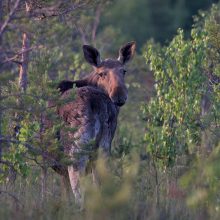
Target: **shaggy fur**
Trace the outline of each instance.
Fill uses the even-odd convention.
[[[72,162],[67,168],[59,166],[53,166],[54,169],[61,174],[68,174],[72,190],[78,203],[82,205],[82,194],[79,185],[79,178],[81,173],[85,173],[88,167],[88,163],[94,165],[97,149],[102,149],[102,150],[106,156],[110,155],[112,139],[113,139],[117,124],[117,119],[120,107],[126,102],[127,96],[127,89],[125,85],[124,78],[125,73],[124,64],[130,60],[134,53],[135,47],[135,43],[131,42],[122,47],[119,52],[119,56],[118,60],[109,59],[101,61],[99,52],[93,47],[86,45],[83,46],[84,55],[86,60],[94,67],[94,71],[82,80],[74,81],[62,81],[58,86],[61,93],[61,99],[68,100],[66,103],[57,109],[58,113],[65,123],[65,127],[60,132],[60,138],[65,154],[69,156]],[[72,89],[75,84],[76,95],[71,100]],[[92,165],[92,172],[95,173],[95,167]]]

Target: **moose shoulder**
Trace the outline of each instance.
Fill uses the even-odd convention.
[[[93,72],[83,79],[75,81],[62,81],[58,87],[62,94],[62,98],[69,97],[74,83],[76,87],[76,95],[73,101],[67,103],[58,108],[58,113],[65,122],[65,127],[61,132],[60,136],[64,151],[74,161],[73,164],[68,165],[68,177],[76,200],[80,205],[82,202],[82,196],[79,184],[79,178],[81,173],[85,173],[88,164],[92,159],[91,154],[85,152],[89,146],[90,152],[94,152],[99,148],[103,149],[104,154],[109,155],[111,148],[111,144],[117,124],[117,117],[121,106],[124,105],[127,99],[127,90],[124,79],[126,71],[124,65],[133,57],[135,50],[135,43],[133,42],[128,43],[119,50],[119,55],[118,59],[106,59],[102,61],[98,50],[90,46],[86,45],[83,46],[84,57],[88,63],[94,67]],[[92,167],[92,173],[95,174],[94,167]]]

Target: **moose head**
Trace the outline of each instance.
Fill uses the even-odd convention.
[[[135,46],[135,42],[130,42],[120,48],[119,53],[118,59],[109,59],[101,60],[100,54],[98,50],[93,47],[88,45],[84,45],[83,48],[84,56],[87,62],[94,67],[94,71],[92,77],[88,77],[91,84],[101,89],[108,95],[111,100],[115,105],[120,106],[124,105],[127,99],[128,92],[125,83],[124,78],[126,73],[125,64],[130,61],[134,54],[136,45]]]

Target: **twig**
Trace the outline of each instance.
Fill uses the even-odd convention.
[[[31,151],[39,154],[40,156],[42,153],[42,151],[38,149],[37,149],[29,144],[25,142],[17,141],[19,140],[12,139],[9,137],[10,138],[4,137],[0,137],[0,141],[8,143],[20,144],[27,148],[27,149]],[[2,162],[1,160],[0,162]]]
[[[0,63],[0,65],[10,62],[15,62],[19,64],[22,62],[15,60],[19,57],[18,56],[22,55],[22,54],[30,51],[34,49],[40,49],[44,47],[41,45],[39,46],[35,46],[22,50],[18,51],[13,57],[7,58]]]
[[[62,2],[52,6],[50,6],[38,9],[33,9],[30,13],[29,18],[39,18],[37,19],[42,20],[51,17],[61,16],[65,14],[68,14],[76,10],[77,9],[83,8],[87,3],[76,4],[72,4],[72,5],[62,10],[61,6],[64,4]],[[15,19],[20,19],[27,18],[27,16],[21,15],[23,16],[17,16],[13,18]]]
[[[100,3],[97,7],[95,15],[94,24],[93,22],[92,37],[92,41],[94,44],[94,42],[96,38],[97,31],[100,21],[101,11],[101,7]]]
[[[64,165],[55,159],[48,151],[38,148],[38,149],[30,144],[29,144],[26,142],[24,142],[17,140],[5,137],[0,137],[0,141],[4,143],[4,142],[9,143],[20,144],[24,146],[29,152],[33,152],[37,155],[40,155],[49,161],[47,162],[48,166],[51,166],[55,164],[58,165]],[[0,163],[4,164],[11,167],[12,165],[7,161],[2,161],[1,159]]]
[[[0,194],[5,194],[9,196],[14,199],[15,202],[19,204],[23,207],[23,205],[20,201],[16,196],[9,192],[0,190]]]
[[[0,38],[1,36],[5,30],[12,18],[15,12],[19,5],[20,1],[21,0],[17,0],[14,5],[14,6],[10,12],[7,18],[3,24],[0,29]]]
[[[58,10],[60,9],[58,8],[56,8],[53,12],[53,10],[48,12],[47,10],[46,13],[42,13],[41,11],[42,9],[39,11],[43,16],[44,14],[43,18],[41,18],[41,19],[49,17],[55,16],[59,16],[70,13],[71,12],[76,10],[77,9],[81,8],[87,4],[85,3],[81,3],[83,4],[74,5],[74,4],[69,7],[63,11],[62,12]]]

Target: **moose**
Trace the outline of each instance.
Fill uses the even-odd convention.
[[[80,188],[79,181],[80,175],[86,172],[87,165],[96,159],[86,152],[85,146],[91,146],[90,148],[92,152],[97,152],[100,148],[106,157],[110,155],[112,138],[113,139],[117,124],[117,119],[120,107],[124,105],[127,99],[128,93],[125,83],[125,75],[126,71],[124,66],[134,55],[136,46],[135,42],[130,42],[120,48],[118,59],[109,59],[101,60],[100,54],[98,50],[92,46],[86,45],[83,46],[83,50],[85,59],[89,64],[93,66],[93,71],[87,76],[81,80],[71,81],[65,80],[59,83],[58,87],[61,93],[61,100],[69,97],[74,86],[76,87],[75,92],[75,98],[71,101],[68,102],[57,108],[58,113],[62,120],[64,120],[65,125],[64,127],[69,129],[64,129],[60,131],[60,139],[64,149],[64,151],[74,162],[67,166],[66,173],[77,204],[81,205],[83,202],[83,196]],[[95,169],[95,165],[91,165],[91,170],[93,177],[94,182],[97,175]]]

